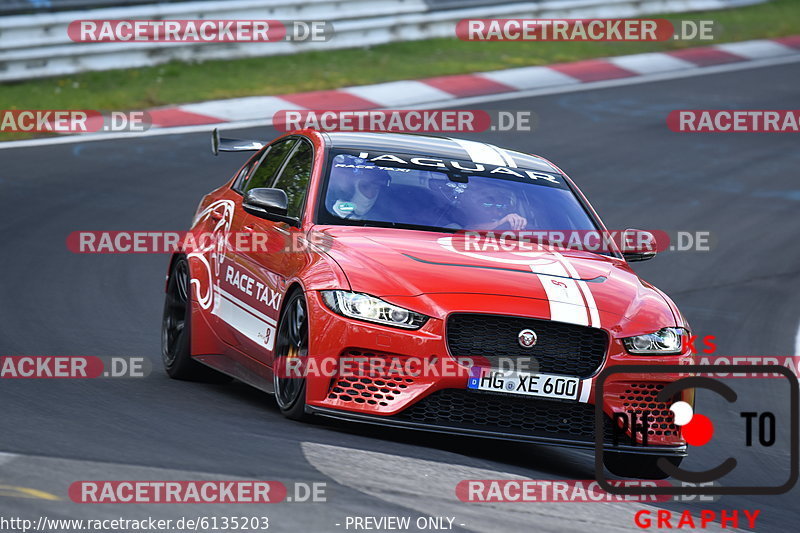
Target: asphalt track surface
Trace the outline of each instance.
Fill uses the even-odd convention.
[[[593,454],[535,446],[330,423],[306,425],[282,419],[270,397],[241,384],[211,385],[171,381],[159,367],[159,329],[167,257],[163,255],[73,255],[65,247],[67,233],[77,230],[186,230],[200,196],[226,180],[246,156],[238,154],[215,158],[209,153],[207,133],[164,136],[11,149],[0,152],[0,225],[3,247],[0,264],[0,355],[144,356],[152,361],[155,369],[147,378],[130,380],[2,380],[0,388],[0,516],[72,518],[268,515],[275,531],[343,531],[346,516],[451,516],[457,531],[536,531],[637,530],[631,518],[641,503],[461,504],[454,500],[453,484],[462,479],[528,477],[536,479],[593,478]],[[800,159],[796,134],[675,134],[667,130],[664,119],[671,109],[791,109],[797,107],[800,65],[791,64],[666,81],[497,102],[484,106],[492,109],[533,110],[539,115],[539,130],[532,134],[482,133],[470,137],[550,157],[575,179],[610,228],[632,227],[713,232],[711,252],[668,252],[635,267],[642,277],[669,293],[700,335],[715,335],[719,354],[792,355],[800,313],[800,246],[800,189],[796,183]],[[207,479],[327,481],[327,503],[253,506],[77,505],[67,499],[68,484],[81,479]],[[719,502],[659,503],[649,505],[671,509],[761,509],[756,531],[783,531],[797,528],[799,488],[780,496],[725,496]],[[761,485],[780,484],[787,460],[786,448],[750,455],[738,477]],[[713,467],[724,454],[742,454],[741,431],[734,423],[717,427],[716,448],[694,448],[686,467]],[[787,388],[762,382],[746,384],[742,397],[752,410],[769,408],[788,424]],[[700,393],[702,411],[716,421],[734,411],[722,401]],[[277,135],[270,127],[229,133],[233,136],[270,139]],[[28,497],[9,487],[31,488],[57,496],[58,501]]]

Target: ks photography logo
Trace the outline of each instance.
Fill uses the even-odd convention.
[[[794,486],[798,478],[798,447],[800,443],[800,433],[798,429],[798,379],[789,369],[781,365],[747,365],[746,372],[755,376],[780,375],[788,381],[789,420],[779,420],[771,409],[757,411],[747,405],[747,398],[735,391],[721,380],[705,376],[740,373],[744,371],[740,365],[616,365],[601,372],[597,379],[595,389],[595,457],[596,479],[603,490],[613,494],[648,495],[756,495],[779,494],[787,492]],[[685,376],[664,386],[656,396],[656,406],[668,406],[675,426],[679,427],[683,439],[689,446],[706,446],[714,442],[715,424],[711,417],[695,412],[692,405],[680,399],[683,391],[708,390],[724,399],[730,412],[737,414],[736,422],[728,421],[726,445],[741,451],[701,471],[683,469],[663,457],[658,460],[657,465],[665,474],[678,480],[694,484],[708,483],[735,472],[738,464],[759,448],[771,448],[780,437],[781,442],[789,442],[788,465],[783,471],[789,476],[780,484],[765,486],[682,486],[628,487],[612,484],[606,479],[603,460],[604,453],[618,449],[630,452],[636,445],[645,452],[651,435],[650,412],[645,409],[618,411],[613,414],[611,442],[606,437],[606,415],[603,410],[604,387],[611,377],[619,374],[636,375],[653,379],[660,375]]]

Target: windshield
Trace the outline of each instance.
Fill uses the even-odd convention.
[[[323,207],[320,211],[320,224],[334,224],[405,227],[446,231],[471,230],[595,230],[595,224],[559,174],[539,171],[400,154],[336,151],[331,154]]]

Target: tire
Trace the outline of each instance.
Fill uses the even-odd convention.
[[[167,373],[172,379],[217,383],[225,383],[232,379],[192,359],[191,354],[191,298],[189,265],[185,256],[180,256],[175,261],[170,272],[165,301],[161,332],[162,356],[162,362]]]
[[[668,477],[657,465],[658,460],[663,457],[675,466],[679,466],[684,457],[676,456],[663,456],[618,452],[603,452],[603,458],[605,467],[613,474],[622,477],[645,479],[664,479]]]
[[[278,362],[293,357],[307,357],[309,332],[307,307],[303,291],[298,289],[291,293],[287,299],[281,314],[276,335],[274,375],[274,390],[276,402],[282,414],[287,418],[300,421],[308,421],[312,419],[312,415],[306,413],[306,377],[281,377],[281,373],[278,369]]]

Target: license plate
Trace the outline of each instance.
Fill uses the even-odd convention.
[[[510,371],[495,370],[488,368],[472,367],[467,387],[471,389],[529,396],[575,400],[579,397],[580,378],[548,374],[533,374]]]

